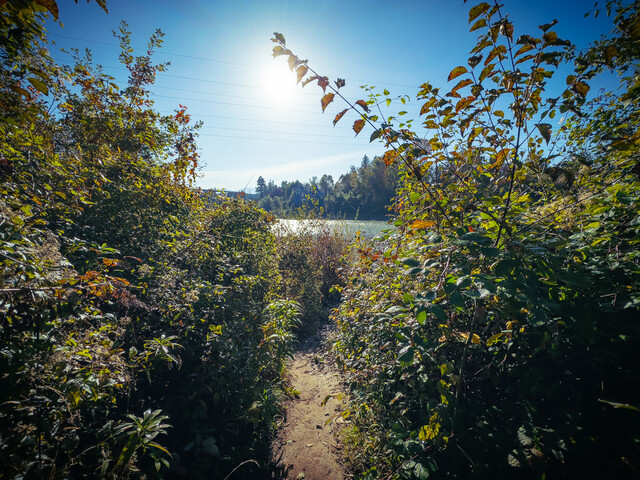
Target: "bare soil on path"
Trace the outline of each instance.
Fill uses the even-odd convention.
[[[330,328],[326,327],[313,336],[304,341],[288,367],[289,386],[299,392],[299,398],[294,398],[287,403],[285,423],[272,447],[274,458],[282,467],[283,479],[328,480],[342,480],[349,477],[341,461],[341,452],[336,435],[344,424],[341,413],[345,398],[338,371],[326,354]]]

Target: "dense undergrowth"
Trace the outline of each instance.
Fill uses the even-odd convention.
[[[638,153],[640,2],[610,1],[605,8],[615,15],[612,35],[581,52],[554,31],[555,21],[542,26],[536,35],[519,34],[498,2],[473,4],[468,19],[478,39],[465,64],[454,68],[448,77],[454,86],[446,91],[425,82],[416,97],[422,102],[420,121],[384,118],[380,106],[396,100],[386,92],[353,102],[341,96],[341,78],[332,83],[290,50],[281,34],[275,33],[274,57],[285,56],[303,85],[316,81],[323,91],[322,111],[335,101],[346,101],[345,109],[335,115],[336,124],[350,108],[360,115],[352,126],[356,134],[372,126],[371,140],[380,139],[388,147],[384,162],[400,166],[401,178],[395,205],[395,231],[376,241],[363,241],[353,248],[360,258],[352,264],[341,306],[334,313],[341,330],[334,349],[350,388],[351,406],[343,415],[351,422],[344,435],[347,459],[358,478],[540,478],[637,478],[640,471],[640,376],[636,350],[640,337],[640,160]],[[621,87],[589,99],[589,81],[605,69],[618,74]],[[560,67],[566,73],[560,88],[551,80]]]
[[[162,45],[160,31],[150,39],[147,55],[132,56],[126,23],[120,28],[121,62],[129,71],[128,84],[120,85],[92,64],[90,54],[77,54],[74,67],[59,67],[49,57],[43,23],[48,10],[55,14],[55,2],[26,1],[1,2],[0,181],[0,479],[154,478],[223,478],[236,468],[232,478],[255,478],[268,474],[268,448],[281,398],[287,393],[282,377],[285,359],[291,354],[295,330],[303,327],[301,318],[316,318],[335,279],[341,239],[326,233],[311,240],[273,233],[274,220],[268,213],[240,199],[223,199],[205,204],[192,186],[199,165],[195,141],[198,129],[183,106],[168,116],[155,112],[148,88],[168,65],[152,63],[153,51]]]

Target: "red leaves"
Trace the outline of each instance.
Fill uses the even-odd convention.
[[[334,127],[337,123],[344,115],[349,109],[344,109],[344,110],[337,114],[333,121],[333,122]]]
[[[365,101],[363,100],[359,100],[356,102],[354,102],[366,111],[364,112],[369,112],[369,108]]]
[[[448,78],[448,82],[454,79],[463,74],[468,72],[467,68],[463,66],[458,66],[451,71]]]
[[[326,108],[334,99],[334,94],[332,93],[328,93],[322,97],[321,101],[322,111],[324,112]]]
[[[365,124],[365,120],[363,119],[358,119],[360,120],[356,120],[353,125],[353,130],[355,131],[356,135],[357,136],[363,128]]]
[[[326,92],[326,87],[330,86],[329,85],[329,81],[328,77],[324,76],[322,77],[318,77],[317,76],[318,84],[323,90],[323,92]]]

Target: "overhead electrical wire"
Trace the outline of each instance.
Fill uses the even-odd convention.
[[[154,52],[154,54],[172,56],[206,61],[243,67],[253,69],[262,70],[260,66],[212,58],[203,57],[167,52],[159,49]],[[71,36],[56,34],[48,34],[50,36],[105,45],[107,46],[120,47],[119,44]],[[406,88],[416,89],[417,85],[400,84],[384,82],[378,82],[378,84],[383,85],[394,86]],[[375,85],[377,83],[365,80],[346,78],[345,80],[358,83],[371,84]],[[146,49],[134,48],[133,51],[146,52]]]

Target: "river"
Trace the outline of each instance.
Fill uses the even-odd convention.
[[[290,231],[295,232],[305,228],[309,228],[313,230],[318,230],[325,227],[336,230],[349,237],[354,237],[359,232],[366,237],[373,237],[384,230],[395,228],[385,221],[367,220],[328,220],[324,219],[314,220],[305,220],[277,219],[276,227],[281,226]]]

